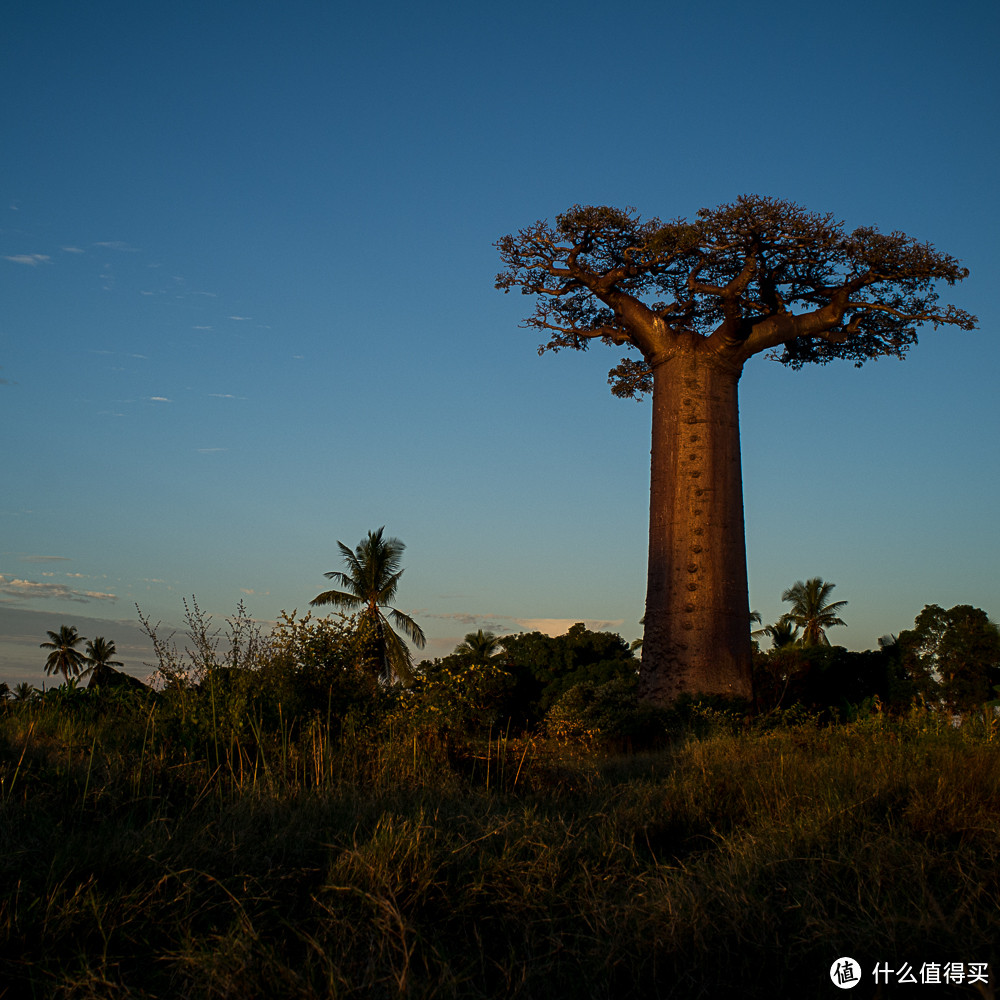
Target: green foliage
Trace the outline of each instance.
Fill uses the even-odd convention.
[[[373,718],[386,704],[386,691],[376,681],[377,673],[372,671],[371,634],[368,620],[362,615],[315,618],[309,613],[300,618],[282,611],[271,637],[270,654],[260,668],[260,691],[256,702],[260,716],[273,726],[279,704],[286,719],[294,719],[312,714],[323,718],[336,727],[347,717],[354,719]]]
[[[512,714],[512,695],[516,688],[516,679],[511,673],[495,662],[475,664],[463,662],[464,656],[422,662],[412,684],[400,693],[399,711],[408,724],[416,728],[453,732],[466,735],[482,735],[508,726]]]
[[[602,682],[583,680],[566,689],[557,699],[546,714],[545,725],[549,734],[561,739],[583,739],[606,746],[623,747],[648,746],[663,741],[669,714],[637,699],[638,679],[634,671],[620,674]]]
[[[411,655],[405,644],[390,624],[390,620],[419,649],[425,645],[426,639],[421,629],[411,617],[389,605],[393,601],[403,571],[400,564],[405,545],[397,538],[383,538],[384,527],[368,534],[353,552],[341,542],[337,542],[349,572],[333,571],[324,574],[327,578],[337,581],[345,590],[324,591],[311,601],[312,606],[329,605],[358,610],[361,617],[359,624],[363,653],[361,661],[383,682],[395,678],[405,681],[411,680]],[[388,616],[383,613],[382,608],[388,609]]]
[[[530,725],[539,721],[560,696],[575,685],[585,682],[601,684],[619,677],[627,678],[636,675],[639,664],[625,640],[615,633],[590,631],[581,623],[576,623],[564,635],[552,637],[539,632],[522,633],[503,637],[504,652],[501,658],[517,680],[515,717]]]
[[[754,657],[754,687],[757,712],[767,712],[800,704],[809,712],[828,712],[847,717],[866,700],[877,696],[884,702],[890,698],[890,658],[883,650],[855,652],[840,646],[818,645],[806,646],[786,645]]]
[[[496,243],[505,269],[496,277],[496,288],[536,296],[536,311],[523,323],[546,335],[540,350],[586,349],[593,339],[640,350],[642,360],[627,356],[608,374],[613,394],[633,398],[651,390],[650,362],[655,351],[654,325],[667,335],[714,337],[720,346],[745,358],[766,349],[791,368],[841,358],[858,363],[881,356],[903,357],[917,339],[917,327],[927,322],[973,329],[977,319],[953,305],[941,305],[933,283],[962,281],[968,273],[959,261],[899,232],[884,234],[869,226],[849,232],[831,214],[810,213],[791,202],[748,194],[714,209],[702,208],[693,220],[642,219],[635,210],[579,205],[556,217],[555,226],[542,220]]]
[[[968,711],[988,701],[996,684],[1000,682],[1000,630],[983,610],[967,605],[956,606],[946,611],[936,605],[926,605],[915,620],[914,628],[901,633],[897,642],[900,668],[899,687],[904,693],[931,701],[942,700],[952,711]]]

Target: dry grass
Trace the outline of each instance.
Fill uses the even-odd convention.
[[[829,964],[846,953],[870,969],[875,962],[996,961],[1000,932],[1000,754],[989,730],[954,730],[926,720],[874,720],[826,729],[807,723],[735,734],[722,725],[654,752],[618,757],[537,739],[458,747],[400,731],[330,733],[303,726],[295,739],[235,740],[219,758],[160,742],[151,710],[79,716],[36,706],[9,710],[0,720],[0,996],[73,998],[422,997],[621,998],[830,995]]]

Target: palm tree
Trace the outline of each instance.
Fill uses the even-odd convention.
[[[838,625],[846,627],[846,623],[837,617],[837,613],[848,601],[829,602],[829,596],[836,584],[826,583],[819,576],[805,582],[799,581],[783,593],[781,599],[792,603],[792,608],[784,617],[804,629],[800,641],[803,646],[830,645],[825,633],[826,628]]]
[[[67,681],[80,675],[84,670],[84,666],[87,661],[83,653],[74,647],[85,641],[85,637],[79,636],[75,627],[63,625],[58,633],[47,631],[50,641],[41,643],[40,648],[51,649],[44,668],[47,674],[61,672]]]
[[[774,624],[766,626],[751,633],[754,638],[765,636],[771,637],[773,648],[777,649],[796,644],[799,640],[798,627],[789,616],[785,615],[778,619]]]
[[[354,552],[341,542],[337,542],[348,568],[348,572],[331,571],[324,574],[328,579],[333,579],[346,589],[323,592],[311,601],[311,605],[332,605],[360,610],[361,630],[368,633],[373,649],[372,656],[381,679],[388,681],[394,676],[408,682],[412,679],[410,652],[383,612],[384,607],[395,626],[420,649],[427,643],[424,633],[412,618],[389,605],[394,598],[403,571],[399,566],[404,544],[397,538],[383,539],[384,526],[359,543]]]
[[[502,647],[501,639],[492,632],[480,629],[476,632],[466,634],[463,642],[456,646],[454,653],[469,658],[473,663],[480,664],[488,662]]]
[[[28,681],[22,681],[15,685],[12,696],[12,700],[21,703],[26,703],[34,700],[37,693],[35,688]]]
[[[103,637],[98,637],[88,642],[85,648],[88,672],[92,672],[93,676],[90,682],[93,686],[103,668],[123,667],[123,662],[112,659],[117,653],[115,642],[107,640]]]

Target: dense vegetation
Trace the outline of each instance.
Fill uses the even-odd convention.
[[[846,954],[861,961],[867,981],[854,995],[871,995],[874,963],[995,962],[1000,938],[1000,757],[997,713],[982,704],[956,720],[947,700],[914,693],[929,656],[949,654],[944,638],[961,614],[928,612],[922,646],[906,637],[866,655],[824,645],[789,646],[759,656],[758,673],[773,680],[770,706],[681,704],[668,711],[642,707],[635,699],[636,660],[621,638],[576,626],[557,640],[536,632],[492,643],[474,634],[452,656],[418,664],[411,686],[385,684],[364,617],[284,618],[266,635],[240,609],[220,634],[194,603],[183,649],[149,625],[158,657],[158,691],[127,684],[111,668],[83,688],[71,682],[38,696],[4,701],[0,720],[0,995],[75,997],[670,997],[827,995],[831,962]]]

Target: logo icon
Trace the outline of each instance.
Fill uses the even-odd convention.
[[[830,968],[830,976],[833,983],[840,989],[848,989],[858,985],[861,979],[861,965],[852,958],[846,956],[837,959]]]

